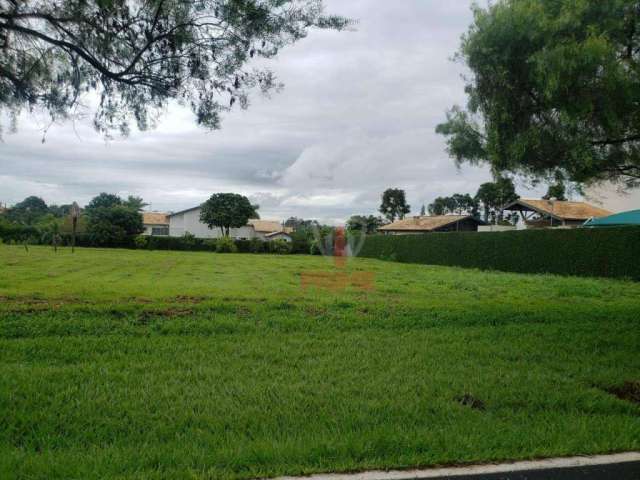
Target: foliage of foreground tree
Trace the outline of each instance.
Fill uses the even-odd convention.
[[[283,47],[304,37],[311,27],[341,29],[350,24],[348,19],[322,15],[322,0],[0,0],[0,107],[16,115],[21,109],[46,109],[53,119],[63,118],[74,112],[86,92],[96,92],[99,103],[94,121],[96,129],[106,134],[116,129],[127,135],[133,121],[139,129],[147,129],[171,98],[191,107],[199,124],[211,128],[219,128],[220,113],[237,103],[245,108],[248,103],[248,91],[256,86],[266,93],[278,85],[273,75],[268,69],[248,69],[247,64],[252,57],[272,58]]]
[[[466,110],[454,106],[447,114],[447,121],[437,127],[437,131],[447,137],[448,150],[458,163],[489,163],[495,172],[518,172],[537,178],[549,178],[561,173],[569,180],[584,183],[606,180],[619,181],[628,187],[640,185],[640,2],[636,0],[577,0],[569,2],[554,0],[499,0],[486,9],[475,7],[474,22],[463,39],[459,55],[472,72],[466,87],[469,98]]]
[[[212,195],[201,207],[200,219],[203,223],[207,224],[210,229],[216,228],[220,228],[223,236],[229,236],[230,232],[230,228],[240,228],[246,226],[249,219],[255,219],[259,218],[257,211],[260,206],[251,204],[247,197],[233,193],[218,193]]]

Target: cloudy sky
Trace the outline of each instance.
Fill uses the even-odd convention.
[[[414,214],[437,196],[461,192],[474,193],[480,183],[491,179],[487,169],[467,167],[457,170],[445,151],[443,138],[433,132],[451,104],[464,104],[463,81],[464,67],[450,60],[471,20],[470,1],[404,0],[326,0],[327,11],[359,20],[354,32],[313,32],[305,39],[284,51],[269,64],[286,88],[268,99],[255,95],[249,110],[235,110],[224,117],[222,130],[210,132],[196,126],[190,112],[173,106],[155,130],[107,142],[86,123],[54,125],[48,130],[45,143],[41,143],[43,118],[21,117],[17,133],[5,134],[0,149],[0,202],[12,204],[34,193],[50,203],[86,202],[101,191],[142,196],[154,210],[175,211],[199,204],[215,192],[239,192],[260,204],[261,217],[277,219],[295,216],[339,223],[352,214],[376,213],[382,191],[391,186],[405,189]]]

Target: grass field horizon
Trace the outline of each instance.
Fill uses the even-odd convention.
[[[320,472],[458,464],[640,450],[640,405],[612,394],[614,388],[640,382],[640,282],[503,273],[357,259],[348,262],[347,272],[373,272],[374,290],[349,289],[334,291],[300,288],[304,272],[337,271],[332,261],[322,257],[96,249],[59,249],[0,245],[0,478],[180,478],[245,479]]]

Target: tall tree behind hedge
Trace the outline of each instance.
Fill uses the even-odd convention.
[[[469,194],[460,194],[456,193],[448,197],[437,197],[428,207],[429,215],[445,215],[449,214],[478,216],[478,200]]]
[[[7,211],[7,217],[10,221],[25,225],[32,225],[50,212],[46,203],[42,198],[35,196],[29,196],[22,201],[16,204]]]
[[[95,197],[86,205],[85,210],[88,213],[95,209],[100,208],[109,208],[123,205],[122,199],[117,195],[103,192]]]
[[[549,186],[546,194],[541,198],[548,200],[553,198],[560,201],[567,201],[566,193],[566,189],[563,183],[556,183]]]
[[[519,198],[512,180],[507,177],[498,177],[495,182],[488,182],[481,184],[475,197],[477,202],[481,203],[483,211],[483,220],[488,223],[491,219],[495,222],[500,222],[504,219],[503,210],[505,206]]]
[[[559,170],[571,181],[580,183],[606,180],[621,181],[629,187],[640,185],[640,3],[636,0],[579,0],[569,1],[547,0],[498,0],[486,8],[474,7],[474,21],[462,41],[459,54],[471,71],[466,90],[469,96],[466,110],[455,106],[447,113],[447,121],[437,126],[437,132],[446,136],[449,154],[459,163],[488,163],[496,173],[514,172],[548,180]]]
[[[405,215],[410,212],[410,205],[406,203],[406,198],[404,190],[396,188],[389,188],[383,192],[381,203],[379,210],[391,223],[397,219],[403,219]]]
[[[240,228],[247,225],[249,219],[254,219],[259,218],[257,211],[260,206],[251,204],[247,197],[233,193],[215,193],[201,207],[200,221],[208,225],[209,229],[220,228],[223,236],[229,236],[230,232],[230,228]]]
[[[101,193],[90,201],[83,211],[87,221],[86,229],[92,244],[106,246],[120,246],[129,244],[134,236],[143,232],[144,228],[142,215],[135,206],[129,205],[118,196],[113,194]]]
[[[376,233],[378,229],[385,224],[384,220],[381,217],[372,215],[353,215],[346,221],[346,229],[350,232],[362,232],[366,234],[372,234]]]

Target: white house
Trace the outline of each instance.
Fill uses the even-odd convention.
[[[197,206],[189,209],[173,213],[168,216],[169,220],[169,236],[182,236],[187,232],[199,238],[218,238],[222,236],[222,232],[220,228],[211,229],[205,224],[200,221],[201,206]],[[258,238],[262,240],[272,240],[276,238],[281,238],[290,241],[289,233],[291,233],[291,229],[283,227],[278,221],[264,220],[250,220],[246,226],[239,228],[231,228],[229,233],[231,238],[248,240],[254,238]],[[272,234],[283,234],[279,237]]]
[[[289,231],[274,231],[276,232],[267,233],[265,236],[265,240],[269,241],[278,240],[283,240],[286,242],[291,242],[292,238]]]

